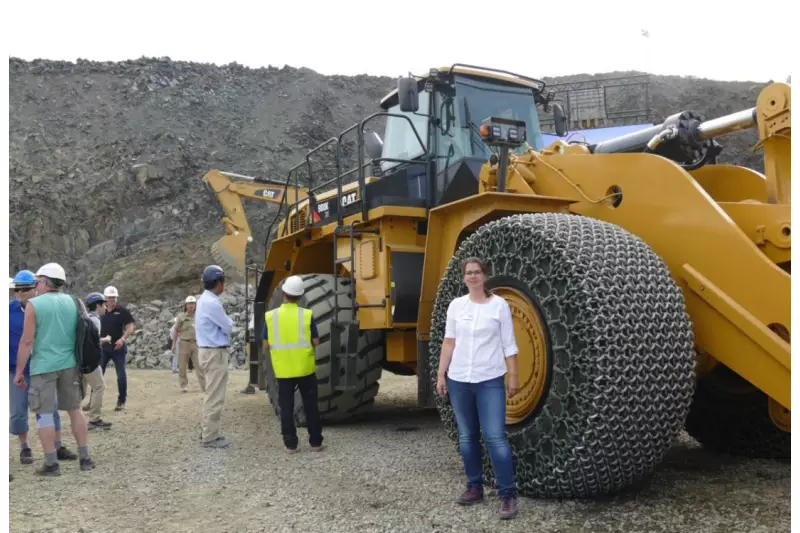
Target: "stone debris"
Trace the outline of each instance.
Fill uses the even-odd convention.
[[[137,304],[122,303],[134,316],[136,328],[128,343],[127,364],[138,369],[170,369],[172,357],[177,356],[169,348],[169,332],[174,320],[183,308],[183,298],[176,300],[154,300]],[[235,323],[231,337],[232,345],[229,351],[231,369],[246,368],[245,332],[249,319],[246,314],[244,284],[231,283],[226,286],[226,290],[221,297],[225,310]],[[194,295],[199,298],[200,293]]]

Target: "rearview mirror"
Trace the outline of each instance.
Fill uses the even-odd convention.
[[[564,113],[563,109],[560,104],[556,103],[551,103],[551,107],[553,108],[554,125],[556,129],[556,134],[560,137],[565,136],[567,131],[567,118]]]
[[[416,112],[419,108],[419,96],[417,82],[414,78],[407,77],[398,79],[398,99],[401,112]]]

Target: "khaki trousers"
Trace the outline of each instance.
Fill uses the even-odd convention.
[[[88,374],[83,374],[84,383],[91,388],[91,392],[89,398],[87,415],[90,422],[95,422],[101,419],[101,413],[105,388],[104,379],[101,366],[98,366],[95,370]]]
[[[204,370],[200,367],[198,359],[198,348],[195,340],[187,340],[181,339],[178,346],[179,356],[178,360],[179,374],[179,382],[180,388],[185,390],[188,385],[187,369],[189,360],[191,359],[197,376],[198,382],[202,390],[206,391],[206,382]]]
[[[228,378],[228,348],[198,348],[199,365],[195,369],[202,369],[206,382],[206,387],[202,411],[202,418],[201,423],[202,433],[201,438],[204,443],[209,442],[221,436],[221,417],[226,398]]]

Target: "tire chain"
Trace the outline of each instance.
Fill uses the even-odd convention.
[[[435,385],[448,304],[456,297],[466,294],[460,271],[460,261],[473,255],[488,261],[489,277],[506,274],[525,282],[538,301],[551,339],[552,379],[543,407],[534,421],[508,430],[520,494],[533,497],[588,497],[613,492],[634,483],[655,468],[682,429],[691,404],[694,387],[694,336],[681,291],[673,281],[664,262],[639,238],[612,224],[576,215],[539,213],[511,216],[482,226],[463,242],[448,265],[439,286],[431,324],[431,379]],[[437,407],[449,437],[457,443],[457,428],[449,399],[436,395]],[[484,476],[494,482],[488,454],[481,436]]]

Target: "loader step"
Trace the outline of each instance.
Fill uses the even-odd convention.
[[[386,301],[385,297],[380,304],[361,304],[357,302],[356,280],[355,241],[363,234],[379,234],[379,230],[356,227],[352,225],[335,227],[334,235],[333,268],[337,284],[346,278],[336,275],[339,265],[346,263],[351,263],[349,283],[347,285],[347,294],[350,305],[343,305],[339,303],[338,292],[334,294],[333,305],[333,314],[334,318],[331,324],[331,378],[333,390],[344,391],[354,390],[359,387],[359,377],[357,373],[358,351],[358,340],[361,333],[357,313],[360,308],[385,308]],[[336,240],[342,238],[349,239],[349,256],[337,256],[338,244]],[[339,311],[352,311],[352,320],[338,321]]]

